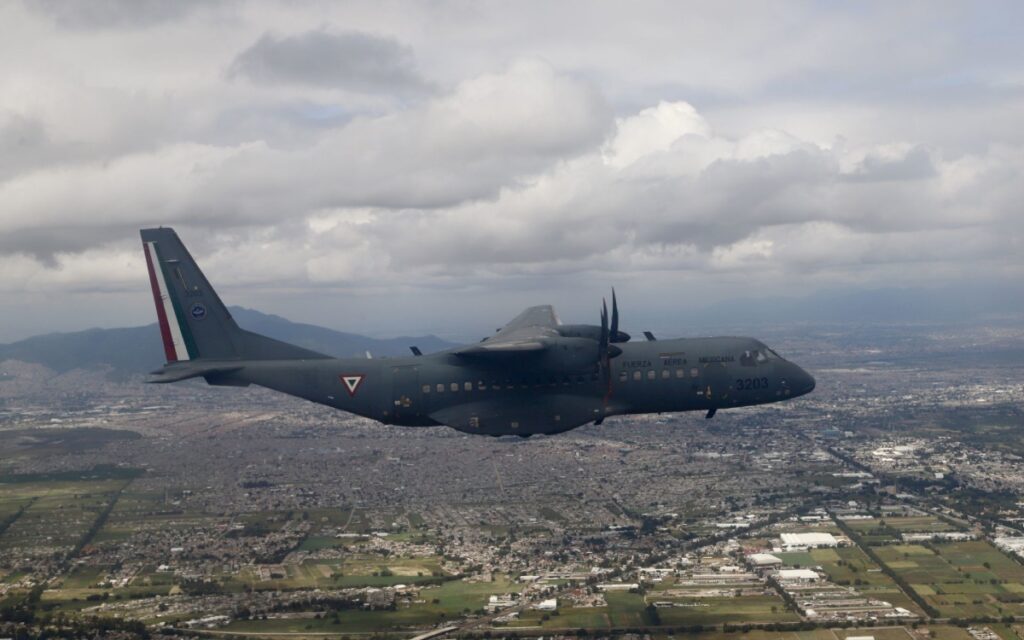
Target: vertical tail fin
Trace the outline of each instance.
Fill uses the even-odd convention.
[[[240,329],[173,229],[169,228],[143,229],[141,234],[165,355],[169,363],[200,359],[212,360],[323,358],[327,356]]]
[[[167,362],[193,360],[201,357],[213,359],[230,359],[239,357],[239,351],[232,338],[241,331],[174,231],[169,228],[143,229],[141,234]]]

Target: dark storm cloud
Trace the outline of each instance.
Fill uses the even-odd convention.
[[[244,77],[254,82],[273,84],[302,84],[367,92],[402,93],[426,91],[428,84],[418,75],[412,50],[392,38],[354,31],[333,31],[320,29],[283,37],[267,33],[236,57],[228,70],[229,77]]]

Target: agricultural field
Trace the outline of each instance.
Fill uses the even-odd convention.
[[[117,495],[125,484],[125,480],[96,480],[92,481],[54,481],[1,483],[0,488],[0,503],[9,505],[7,509],[9,514],[27,504],[25,511],[7,526],[0,536],[0,552],[14,548],[29,548],[44,545],[49,548],[58,548],[66,552],[71,550],[94,523],[99,515]]]
[[[59,428],[43,429],[12,429],[4,430],[0,443],[0,474],[9,468],[13,467],[15,462],[102,448],[109,443],[119,441],[140,439],[141,435],[133,431],[121,429],[109,429],[93,427],[77,427],[68,429]],[[12,476],[0,475],[1,482],[8,482]],[[69,475],[79,475],[78,471]]]
[[[877,640],[973,640],[964,628],[946,625],[935,625],[927,627],[921,627],[915,630],[900,626],[894,627],[874,627],[839,629],[819,629],[804,631],[794,631],[774,632],[753,629],[747,632],[706,631],[698,634],[686,634],[688,640],[845,640],[851,637],[873,636]],[[1004,638],[1004,640],[1016,640],[1015,638]]]
[[[956,617],[1024,615],[1024,567],[985,541],[969,541],[952,543],[931,543],[927,545],[889,545],[873,549],[883,561],[909,583],[916,592],[944,616]]]
[[[539,627],[546,629],[575,629],[579,628],[598,629],[649,626],[657,625],[658,621],[650,612],[643,596],[637,593],[619,592],[609,592],[604,595],[608,604],[604,607],[560,607],[557,612],[542,612],[534,610],[527,610],[522,613],[520,619],[508,625],[510,628]]]
[[[1024,640],[1024,625],[1018,624],[991,624],[986,625],[999,635],[1002,640]]]
[[[831,549],[814,549],[807,552],[786,552],[775,554],[789,565],[807,568],[818,567],[827,574],[830,581],[842,586],[852,586],[866,596],[886,601],[895,606],[904,608],[919,614],[923,614],[919,606],[898,587],[894,581],[882,572],[880,568],[859,547],[850,546]]]
[[[912,516],[908,517],[892,517],[845,521],[845,524],[858,533],[863,534],[875,529],[893,529],[899,532],[935,532],[956,531],[957,528],[945,521],[935,516]]]
[[[696,598],[684,603],[691,606],[664,608],[658,608],[658,615],[662,625],[674,626],[700,624],[745,623],[796,622],[800,619],[795,613],[786,610],[783,602],[777,595],[747,595],[730,598]]]
[[[246,568],[236,579],[256,590],[302,589],[317,588],[341,588],[367,586],[381,587],[402,584],[416,584],[442,581],[444,576],[438,558],[407,558],[371,556],[346,556],[345,560],[307,560],[301,563],[275,566],[269,579],[262,575],[259,567]]]
[[[160,492],[134,490],[130,484],[121,493],[117,503],[102,528],[93,539],[93,544],[98,547],[115,547],[133,535],[142,532],[161,532],[177,529],[183,530],[192,527],[212,527],[217,523],[216,519],[200,513],[186,511],[172,503],[172,497]]]
[[[307,617],[236,621],[225,627],[225,631],[252,633],[361,633],[392,630],[433,625],[481,609],[492,594],[500,594],[517,589],[516,585],[503,576],[497,576],[493,582],[476,582],[450,581],[440,585],[427,587],[421,590],[419,599],[424,602],[392,611],[344,610],[319,619],[311,615]]]

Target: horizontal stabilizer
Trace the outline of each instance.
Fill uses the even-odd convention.
[[[229,374],[240,370],[244,367],[238,364],[230,363],[219,363],[196,361],[187,361],[180,363],[171,363],[158,370],[151,372],[152,378],[148,379],[147,383],[171,383],[202,376],[211,376]]]

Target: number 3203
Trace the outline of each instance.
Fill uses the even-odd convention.
[[[768,388],[768,380],[765,376],[761,378],[753,378],[737,379],[735,385],[737,390],[751,390]]]

